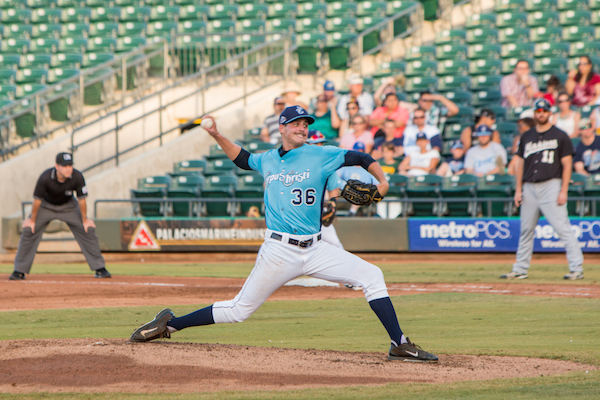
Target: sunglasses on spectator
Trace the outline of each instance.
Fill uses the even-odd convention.
[[[560,100],[559,98],[558,103],[565,103],[570,101],[567,99]]]
[[[414,116],[413,119],[423,119],[426,117],[422,116]]]
[[[352,125],[358,125],[363,124],[366,122],[362,121],[354,121],[353,120]]]
[[[275,105],[280,106],[285,106],[285,103],[275,103]]]
[[[593,127],[590,125],[586,125],[582,127],[580,128],[582,129],[590,129]]]
[[[586,66],[591,64],[586,62],[585,62],[581,62],[577,65],[580,66]]]
[[[433,102],[433,100],[429,99],[420,99],[420,101],[427,102]]]

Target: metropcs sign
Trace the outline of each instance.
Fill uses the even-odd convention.
[[[516,219],[428,218],[412,218],[408,220],[409,242],[410,251],[482,251],[513,252],[517,250],[520,231],[520,221]],[[588,252],[600,252],[600,221],[593,219],[571,219],[571,227],[577,238],[583,251]],[[534,244],[534,252],[555,252],[564,250],[564,245],[552,227],[543,219],[541,219],[535,229]]]

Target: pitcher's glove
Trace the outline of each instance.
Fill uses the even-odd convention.
[[[336,209],[336,205],[335,201],[329,200],[324,202],[323,206],[322,215],[322,222],[323,226],[327,227],[330,226],[335,218]]]
[[[350,179],[342,190],[341,197],[345,198],[349,202],[355,205],[364,206],[369,205],[374,202],[379,202],[383,197],[378,191],[376,185],[372,184],[364,183],[358,180]]]

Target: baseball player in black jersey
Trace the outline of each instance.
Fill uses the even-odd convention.
[[[522,135],[516,156],[516,189],[514,199],[516,206],[521,206],[520,213],[521,229],[516,261],[511,272],[500,277],[504,279],[526,279],[532,255],[535,229],[541,213],[553,228],[565,246],[570,272],[563,277],[570,280],[583,279],[583,255],[576,237],[571,228],[566,205],[568,189],[572,171],[574,150],[570,139],[566,133],[552,125],[550,121],[551,107],[547,100],[541,99],[535,102],[534,111],[535,127],[526,132]]]
[[[8,280],[23,280],[30,270],[39,244],[45,229],[51,221],[57,219],[63,221],[68,225],[80,247],[91,269],[97,278],[110,278],[111,274],[106,270],[104,261],[95,232],[95,223],[86,217],[86,203],[87,191],[84,178],[80,171],[73,169],[73,161],[71,153],[59,153],[56,157],[56,167],[44,171],[39,178],[34,191],[34,199],[30,217],[24,220],[22,226],[22,232],[14,264],[14,271]],[[73,195],[77,194],[77,201]]]

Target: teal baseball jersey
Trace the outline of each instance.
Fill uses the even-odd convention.
[[[299,235],[308,235],[318,233],[321,228],[321,214],[323,197],[328,178],[345,163],[346,150],[330,146],[314,146],[304,145],[285,153],[282,157],[277,149],[262,153],[249,155],[248,166],[262,174],[265,181],[265,191],[264,195],[266,226],[270,229],[276,231]]]

